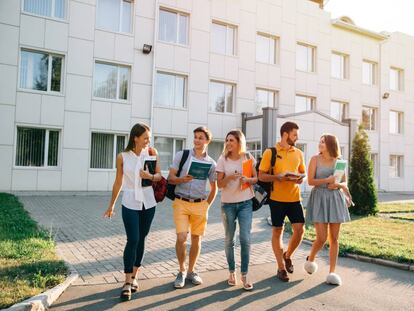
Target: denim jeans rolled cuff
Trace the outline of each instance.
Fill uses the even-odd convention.
[[[234,203],[222,203],[221,214],[225,232],[225,251],[230,273],[236,271],[236,266],[234,256],[236,221],[239,223],[241,254],[241,274],[247,274],[248,270],[250,255],[250,241],[252,222],[252,200],[245,201]]]
[[[147,209],[143,206],[143,210],[132,210],[122,205],[122,217],[127,237],[127,243],[126,243],[123,255],[124,269],[124,273],[132,273],[134,267],[140,267],[144,257],[146,238],[149,232],[155,213],[155,207]]]

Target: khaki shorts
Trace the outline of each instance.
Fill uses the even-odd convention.
[[[195,203],[189,202],[176,198],[173,202],[172,206],[173,208],[173,215],[174,221],[176,228],[176,233],[184,233],[191,232],[192,235],[203,236],[205,232],[206,227],[208,218],[208,213],[209,205],[207,201],[204,201]]]

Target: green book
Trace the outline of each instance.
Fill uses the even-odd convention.
[[[190,163],[189,167],[188,172],[187,174],[191,176],[195,179],[201,180],[205,180],[208,178],[210,170],[212,166],[212,163],[204,161],[199,160],[192,157]]]
[[[345,160],[337,160],[335,166],[334,175],[336,179],[337,184],[338,183],[342,181],[343,177],[345,174],[347,165],[347,161]]]

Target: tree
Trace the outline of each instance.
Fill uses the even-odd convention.
[[[370,157],[370,148],[368,140],[368,136],[362,125],[360,125],[352,143],[352,151],[350,167],[349,183],[349,188],[352,195],[355,206],[351,207],[350,210],[353,214],[362,215],[374,215],[378,212],[377,203],[377,194],[376,187],[374,183],[373,168],[373,164]]]

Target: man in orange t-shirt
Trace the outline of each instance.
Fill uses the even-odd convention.
[[[277,261],[278,267],[277,277],[283,281],[288,282],[289,278],[286,272],[293,273],[293,265],[290,257],[292,256],[302,240],[304,232],[304,224],[305,222],[299,186],[303,181],[303,177],[305,173],[305,167],[303,154],[295,145],[299,135],[299,128],[297,124],[292,122],[285,122],[280,129],[281,141],[276,146],[277,154],[275,166],[271,169],[271,150],[267,149],[264,153],[259,168],[259,180],[266,182],[273,182],[273,189],[271,193],[269,202],[272,224],[272,247]],[[293,233],[288,245],[286,252],[283,252],[283,241],[282,241],[284,226],[284,222],[286,215],[292,225]],[[291,173],[289,177],[285,173]]]

